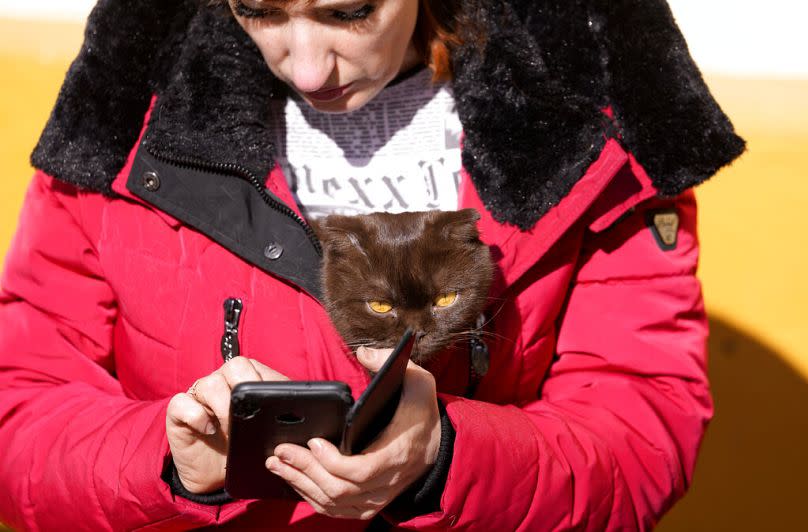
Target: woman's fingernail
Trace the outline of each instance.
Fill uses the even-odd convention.
[[[270,472],[278,474],[279,470],[279,464],[276,457],[271,457],[266,461],[266,466]]]
[[[212,422],[208,422],[205,428],[205,434],[210,435],[212,435],[216,433],[216,428],[215,426]]]
[[[321,441],[317,439],[313,439],[308,442],[309,449],[310,448],[313,452],[317,453],[321,452],[323,449],[323,445]]]
[[[371,364],[375,362],[377,354],[377,351],[374,349],[370,349],[361,347],[361,353],[358,349],[357,353],[358,357],[364,362],[368,364]]]

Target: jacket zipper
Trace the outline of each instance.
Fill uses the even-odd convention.
[[[224,333],[221,340],[221,353],[224,363],[240,355],[240,350],[238,334],[238,329],[241,315],[243,308],[243,303],[240,299],[232,298],[227,298],[224,303]]]
[[[229,163],[213,163],[189,157],[179,157],[173,154],[165,154],[147,146],[147,151],[158,160],[178,167],[226,175],[233,175],[249,182],[256,190],[268,206],[292,219],[303,228],[309,240],[314,247],[317,254],[322,257],[322,247],[312,228],[293,210],[283,203],[270,196],[262,182],[249,170],[241,165]]]

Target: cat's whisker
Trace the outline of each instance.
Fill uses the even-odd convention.
[[[475,338],[487,338],[505,341],[509,341],[510,339],[503,335],[489,331],[477,329],[472,330],[468,330],[451,333],[450,337],[456,341],[462,339],[469,340]]]
[[[370,341],[366,341],[364,342],[352,342],[345,344],[353,348],[364,347],[372,347],[375,343]]]
[[[469,330],[471,331],[464,331],[450,334],[449,336],[455,340],[460,339],[471,339],[481,336],[477,331]]]
[[[470,340],[475,338],[479,338],[479,335],[474,331],[463,331],[465,332],[452,333],[447,336],[452,339],[453,343],[461,340]]]
[[[360,347],[371,347],[376,343],[370,339],[364,339],[362,340],[355,340],[350,342],[346,342],[346,345],[354,351],[355,351]]]
[[[482,325],[483,328],[492,322],[504,309],[506,299],[501,299],[497,298],[502,302],[493,314],[489,316],[486,315],[486,319]]]
[[[496,333],[488,331],[481,331],[477,334],[485,338],[489,338],[497,340],[506,341],[513,341],[513,340],[503,335]]]

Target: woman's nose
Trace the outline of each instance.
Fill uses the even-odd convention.
[[[313,92],[323,88],[330,78],[335,66],[335,54],[321,28],[309,20],[296,20],[290,22],[289,57],[291,67],[290,78],[295,87],[302,92]]]

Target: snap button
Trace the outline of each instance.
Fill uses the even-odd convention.
[[[283,252],[283,247],[278,244],[273,242],[274,243],[270,243],[265,247],[264,252],[265,257],[271,260],[277,260],[282,256]]]
[[[148,171],[143,174],[143,185],[146,190],[153,192],[157,191],[160,187],[160,179],[157,173],[152,171]]]

